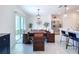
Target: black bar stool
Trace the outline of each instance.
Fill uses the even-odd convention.
[[[75,40],[77,44],[78,42],[78,46],[76,46],[78,49],[78,55],[79,53],[79,38],[77,38],[76,33],[73,33],[69,32],[69,38],[73,40],[73,45],[72,45],[74,48],[74,42]],[[67,44],[69,44],[69,40],[68,40],[66,45],[66,49],[67,49],[69,45]]]
[[[75,39],[77,41],[78,44],[77,48],[78,47],[78,54],[79,54],[79,37],[77,37],[77,36],[79,36],[79,35],[77,35],[77,33],[75,35],[76,35],[76,38]],[[78,34],[79,34],[79,33]]]
[[[68,38],[68,34],[66,33],[67,32],[62,30],[61,32],[62,34],[60,41],[61,43],[62,41],[62,36],[66,37],[66,42]]]
[[[73,46],[74,48],[74,42],[77,41],[76,34],[74,33],[68,32],[69,36],[69,41],[68,39],[66,46],[66,50],[68,46]],[[69,43],[70,38],[71,39],[73,40],[73,44],[72,45],[68,45]]]

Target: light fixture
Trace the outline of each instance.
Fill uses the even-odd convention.
[[[69,10],[69,7],[66,5],[59,5],[58,8],[65,7],[66,7],[66,10]]]
[[[69,7],[66,7],[66,10],[69,10]]]
[[[41,17],[39,13],[40,9],[37,9],[38,13],[36,16],[37,19],[40,19]]]
[[[67,14],[64,14],[64,17],[67,17]]]
[[[65,10],[64,17],[68,16],[67,15],[67,9],[68,11],[67,7],[68,9],[67,5],[64,5]]]
[[[40,14],[39,13],[40,9],[37,9],[38,12],[36,16],[37,20],[37,24],[41,25],[40,24],[42,23]]]
[[[63,7],[65,11],[64,13],[64,17],[68,16],[67,15],[67,10],[69,10],[69,7],[66,5],[59,5],[58,8],[59,8]]]

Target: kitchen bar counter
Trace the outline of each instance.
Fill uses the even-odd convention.
[[[0,33],[0,54],[10,54],[10,34],[8,33]]]
[[[7,35],[7,33],[0,33],[0,37]]]

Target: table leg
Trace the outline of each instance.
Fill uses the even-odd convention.
[[[78,55],[79,53],[79,41],[78,43]]]

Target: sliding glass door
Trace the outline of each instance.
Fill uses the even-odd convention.
[[[16,41],[20,43],[22,43],[23,36],[24,28],[24,17],[17,15],[16,16]]]
[[[23,39],[24,27],[24,17],[21,17],[20,23],[21,23],[20,27],[21,31],[21,35],[20,33],[21,36],[21,39]]]

